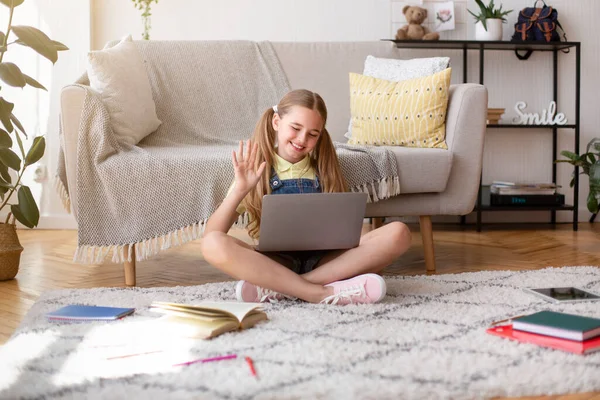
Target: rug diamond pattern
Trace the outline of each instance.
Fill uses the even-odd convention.
[[[600,292],[600,267],[568,267],[529,271],[489,271],[437,276],[387,277],[388,295],[380,304],[340,306],[312,305],[297,300],[264,305],[271,320],[245,331],[222,335],[210,341],[185,341],[172,337],[167,342],[186,346],[184,357],[194,359],[232,353],[253,357],[260,379],[251,376],[243,360],[175,367],[165,362],[153,365],[151,356],[124,363],[91,362],[85,351],[91,338],[117,333],[135,342],[151,336],[151,331],[133,334],[135,328],[157,317],[147,307],[154,300],[192,303],[204,300],[233,300],[235,282],[216,283],[187,287],[118,289],[114,288],[72,289],[45,293],[34,305],[13,337],[0,351],[0,398],[29,397],[60,398],[91,397],[249,399],[282,399],[293,398],[462,399],[568,393],[600,390],[600,352],[583,356],[508,341],[485,334],[485,328],[493,321],[516,315],[548,309],[600,317],[599,303],[550,304],[523,291],[524,287],[572,285]],[[62,325],[47,323],[43,314],[64,305],[74,303],[137,307],[136,315],[110,325],[101,323]]]

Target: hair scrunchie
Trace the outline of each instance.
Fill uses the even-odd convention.
[[[278,109],[277,105],[274,105],[272,108],[274,112],[274,113],[278,113]]]

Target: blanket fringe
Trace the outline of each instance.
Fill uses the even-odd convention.
[[[245,212],[239,216],[237,220],[233,225],[235,228],[244,229],[249,225],[249,214],[246,212]]]
[[[176,229],[161,236],[154,237],[143,241],[125,244],[101,246],[86,245],[78,246],[73,257],[73,262],[81,264],[101,264],[109,254],[112,254],[111,261],[117,263],[131,262],[133,258],[133,249],[135,249],[135,257],[136,261],[142,261],[150,258],[161,252],[197,239],[201,237],[204,232],[206,220],[203,220],[188,226]]]
[[[54,176],[54,187],[58,195],[61,200],[62,204],[66,211],[70,214],[71,212],[71,204],[69,195],[64,185],[58,176]]]
[[[386,177],[378,181],[373,181],[369,183],[365,183],[349,188],[353,192],[360,192],[368,194],[367,202],[371,203],[383,200],[400,194],[400,190],[399,177]]]

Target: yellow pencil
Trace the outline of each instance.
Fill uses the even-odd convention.
[[[516,316],[501,320],[492,322],[490,326],[496,325],[505,322],[512,321],[512,320],[520,318],[526,316],[524,315],[518,315],[520,316]]]

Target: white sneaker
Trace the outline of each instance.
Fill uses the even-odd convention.
[[[334,282],[325,286],[333,287],[334,294],[323,299],[320,303],[337,305],[356,304],[365,304],[378,302],[384,298],[386,294],[386,285],[384,279],[379,275],[370,273],[361,275],[345,280]]]
[[[297,298],[279,293],[272,290],[259,287],[243,280],[240,280],[236,286],[236,297],[239,302],[266,302],[275,303],[285,299],[292,300],[296,300]]]

